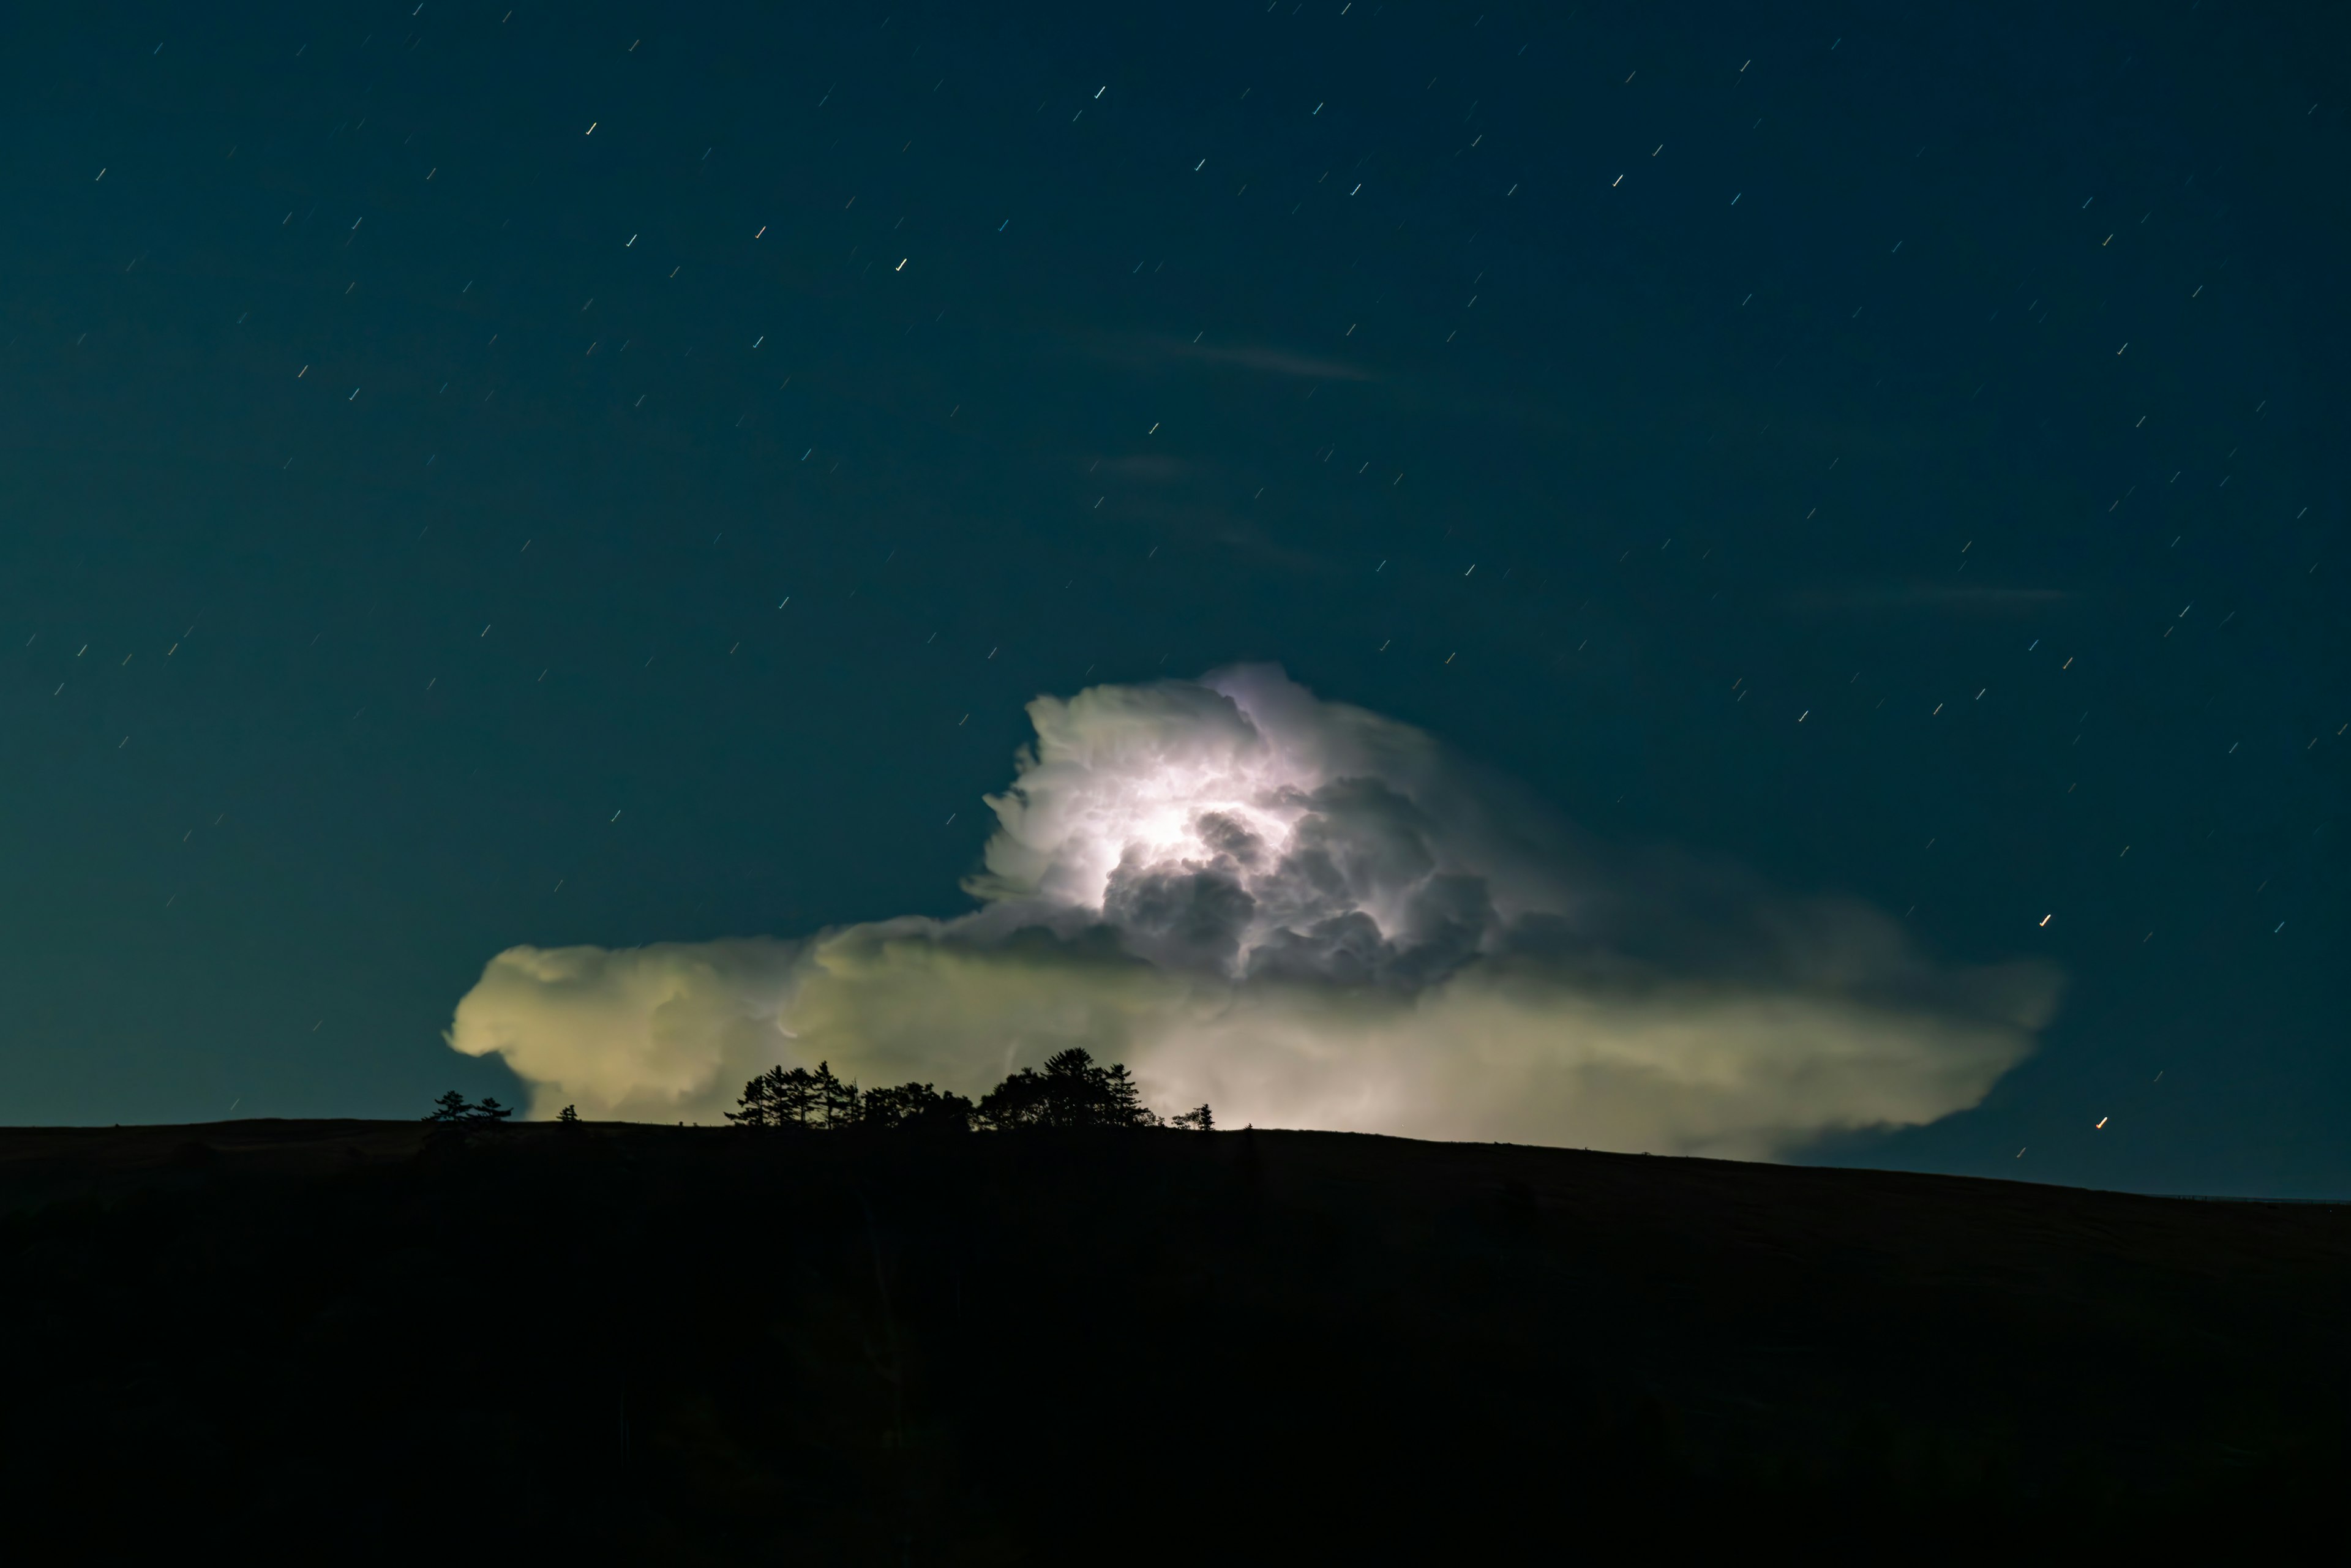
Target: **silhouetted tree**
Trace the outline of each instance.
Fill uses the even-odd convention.
[[[817,1124],[826,1130],[837,1130],[854,1124],[858,1119],[860,1091],[854,1082],[842,1082],[832,1073],[827,1062],[821,1061],[813,1077]]]
[[[994,1130],[1016,1130],[1033,1127],[1115,1126],[1133,1127],[1157,1125],[1159,1119],[1140,1103],[1138,1091],[1123,1065],[1098,1066],[1084,1050],[1071,1047],[1048,1058],[1042,1071],[1022,1068],[983,1098],[977,1108],[978,1120]]]
[[[1025,1068],[1010,1075],[982,1097],[975,1110],[979,1124],[994,1131],[1015,1131],[1053,1124],[1049,1102],[1051,1090],[1043,1077],[1033,1070]]]
[[[512,1115],[512,1109],[502,1105],[493,1098],[486,1098],[478,1103],[469,1103],[458,1091],[451,1090],[437,1099],[434,1111],[423,1119],[431,1125],[434,1135],[460,1135],[482,1127],[493,1127]]]
[[[820,1086],[815,1077],[805,1069],[797,1067],[787,1071],[778,1066],[768,1073],[776,1125],[809,1126],[814,1119],[820,1098]]]
[[[737,1109],[725,1113],[737,1125],[837,1131],[855,1126],[890,1130],[907,1128],[967,1130],[976,1124],[1001,1131],[1030,1127],[1151,1127],[1164,1124],[1143,1103],[1132,1077],[1123,1064],[1098,1065],[1087,1051],[1074,1048],[1056,1053],[1040,1070],[1025,1069],[1009,1076],[976,1106],[964,1097],[919,1082],[863,1091],[820,1061],[815,1069],[774,1067],[746,1082]],[[1211,1124],[1206,1105],[1179,1118],[1176,1124],[1206,1130]]]
[[[747,1082],[738,1100],[738,1109],[723,1113],[728,1121],[746,1127],[764,1127],[776,1125],[774,1080],[781,1078],[782,1070],[779,1065],[770,1072],[756,1076]]]
[[[1114,1063],[1105,1068],[1092,1068],[1087,1058],[1088,1083],[1100,1085],[1102,1120],[1105,1124],[1126,1127],[1159,1126],[1162,1119],[1142,1103],[1138,1089],[1123,1064]]]
[[[567,1104],[558,1114],[556,1119],[559,1124],[577,1124],[580,1120],[573,1104]]]
[[[461,1092],[453,1089],[436,1099],[434,1111],[423,1119],[429,1123],[446,1124],[460,1124],[469,1122],[472,1118],[474,1108]]]
[[[970,1101],[956,1093],[936,1091],[930,1083],[910,1083],[868,1091],[862,1095],[859,1113],[861,1124],[885,1131],[910,1130],[967,1131],[975,1110]]]
[[[1204,1132],[1212,1131],[1214,1124],[1210,1105],[1204,1103],[1192,1111],[1171,1117],[1168,1124],[1174,1128],[1196,1130]]]
[[[828,1063],[822,1061],[815,1071],[797,1067],[787,1070],[779,1064],[747,1082],[736,1111],[725,1113],[727,1119],[742,1126],[837,1129],[855,1124],[859,1115],[860,1092],[854,1082],[845,1082],[831,1072]]]

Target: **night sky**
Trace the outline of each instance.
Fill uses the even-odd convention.
[[[447,1086],[515,1098],[513,1076],[443,1043],[453,1006],[501,948],[787,934],[901,914],[956,915],[1036,696],[1270,661],[1313,692],[1426,728],[1607,842],[1671,846],[1882,908],[1941,962],[2045,961],[2066,987],[2036,1052],[1972,1109],[1920,1128],[1835,1137],[1806,1157],[2166,1191],[2338,1194],[2351,1186],[2342,879],[2351,643],[2342,601],[2351,93],[2340,14],[2321,6],[1872,7],[1226,3],[1166,7],[425,5],[41,8],[10,23],[0,287],[0,876],[1,1121],[37,1123],[420,1113]]]

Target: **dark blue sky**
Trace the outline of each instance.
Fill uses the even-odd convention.
[[[515,942],[632,945],[957,909],[1032,695],[1271,659],[1316,691],[1426,727],[1606,838],[1686,846],[1902,914],[1939,957],[2053,961],[2069,988],[2040,1051],[1975,1111],[1823,1157],[2165,1190],[2337,1193],[2351,1186],[2342,837],[2351,662],[2341,594],[2351,85],[2339,16],[2298,6],[1954,7],[1893,23],[1872,8],[1280,4],[1136,7],[485,5],[59,7],[10,23],[0,287],[0,644],[2,1119],[20,1123],[416,1113],[443,1087],[511,1094],[503,1068],[451,1055],[437,1033],[488,956]]]

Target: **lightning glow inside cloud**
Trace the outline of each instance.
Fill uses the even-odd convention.
[[[1069,1044],[1130,1064],[1149,1099],[1169,1110],[1208,1102],[1224,1122],[1755,1157],[1783,1155],[1832,1130],[1922,1124],[1974,1104],[2027,1051],[2055,1003],[2055,977],[2037,965],[1952,968],[1927,962],[1888,917],[1854,902],[1780,896],[1738,873],[1671,855],[1612,852],[1582,839],[1508,781],[1483,772],[1416,728],[1313,695],[1270,668],[1237,666],[1195,681],[1096,688],[1029,705],[1037,740],[1020,752],[972,892],[981,906],[953,921],[910,917],[782,938],[609,949],[516,947],[497,956],[457,1007],[448,1042],[468,1055],[500,1054],[530,1086],[535,1114],[571,1103],[590,1117],[716,1121],[747,1078],[776,1062],[831,1065],[870,1085],[921,1079],[972,1095]]]

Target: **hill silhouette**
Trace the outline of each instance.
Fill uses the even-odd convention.
[[[2351,1215],[2331,1207],[2172,1200],[1988,1181],[1273,1131],[831,1134],[567,1123],[436,1134],[413,1123],[244,1122],[199,1126],[0,1131],[0,1326],[14,1350],[0,1433],[12,1520],[98,1552],[160,1539],[364,1555],[451,1541],[674,1562],[999,1563],[1596,1552],[1778,1542],[1919,1558],[2071,1542],[2245,1544],[2331,1513],[2346,1453]]]

